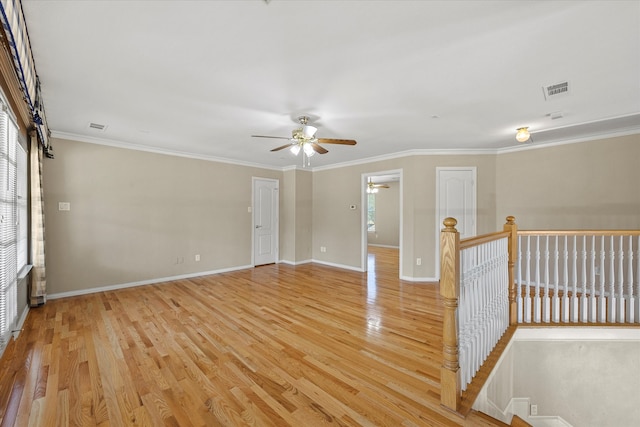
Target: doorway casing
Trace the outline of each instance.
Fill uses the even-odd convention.
[[[366,191],[369,178],[384,175],[397,175],[399,186],[399,220],[399,278],[403,277],[403,265],[402,261],[403,251],[403,189],[402,168],[396,170],[392,170],[363,173],[361,176],[361,258],[361,271],[366,272],[368,268],[367,255],[368,257],[368,249],[367,212],[368,200]]]

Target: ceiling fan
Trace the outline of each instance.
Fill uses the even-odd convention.
[[[371,177],[369,177],[367,185],[366,192],[370,194],[375,193],[377,193],[380,188],[390,188],[388,185],[384,184],[376,184],[373,182]]]
[[[352,145],[356,145],[356,141],[349,139],[318,138],[315,136],[317,128],[308,124],[309,116],[299,116],[298,120],[301,126],[292,131],[292,137],[285,137],[258,135],[250,135],[253,137],[264,138],[283,139],[291,141],[284,145],[275,148],[269,151],[275,152],[287,148],[296,156],[301,152],[303,153],[303,167],[305,163],[309,166],[309,158],[316,153],[324,154],[329,151],[320,145],[326,143],[333,144]]]

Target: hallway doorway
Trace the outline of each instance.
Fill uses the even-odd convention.
[[[362,263],[363,271],[368,271],[376,268],[376,263],[383,262],[396,273],[396,278],[401,277],[402,231],[402,170],[394,170],[362,174],[363,211],[362,224]],[[385,256],[381,259],[380,252],[384,252]],[[389,258],[394,258],[391,265]]]

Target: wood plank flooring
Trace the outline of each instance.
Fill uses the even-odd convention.
[[[447,426],[456,425],[482,426],[505,425],[471,413],[466,419],[441,407],[439,377],[442,360],[442,309],[437,284],[411,283],[398,280],[397,249],[371,248],[369,273],[360,273],[314,264],[295,266],[280,264],[221,274],[55,300],[30,312],[20,337],[8,347],[0,365],[0,425],[35,426]]]

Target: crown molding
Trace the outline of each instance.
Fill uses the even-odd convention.
[[[63,139],[113,147],[153,153],[200,160],[230,164],[241,166],[271,170],[282,171],[284,168],[249,162],[246,162],[213,156],[209,156],[198,154],[165,149],[107,139],[98,138],[57,131],[51,131],[51,137],[58,139]]]
[[[303,169],[296,165],[291,165],[283,167],[276,167],[263,164],[241,161],[218,157],[158,148],[112,140],[92,137],[57,131],[52,131],[51,136],[58,139],[63,139],[134,150],[207,161],[216,162],[248,167],[279,171],[302,170],[313,172],[335,169],[415,156],[429,156],[498,155],[524,151],[541,149],[564,145],[574,144],[609,138],[619,137],[640,134],[640,126],[620,130],[603,132],[575,138],[568,138],[542,143],[526,143],[508,147],[488,149],[421,149],[409,150],[383,155],[367,157],[362,159]]]

